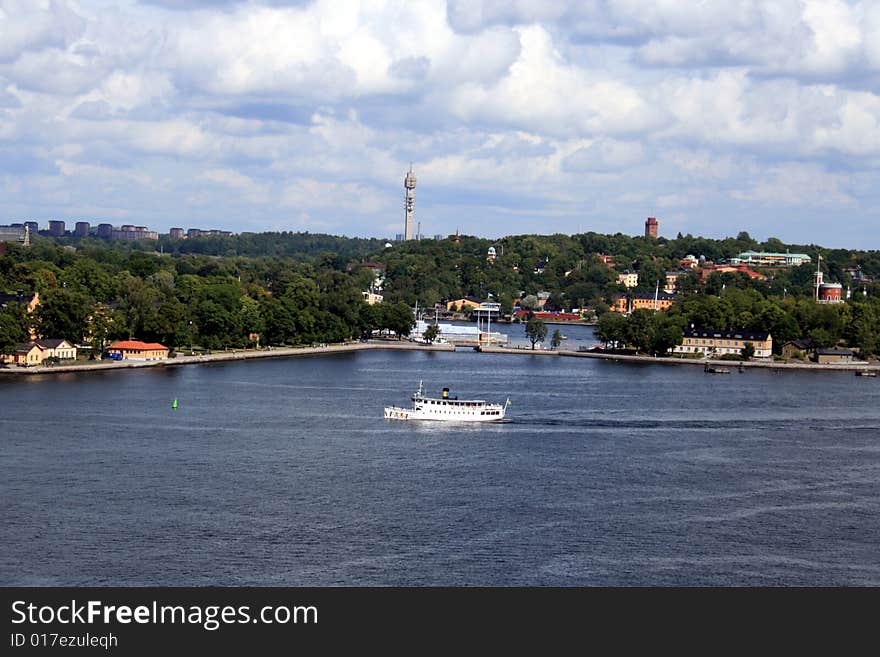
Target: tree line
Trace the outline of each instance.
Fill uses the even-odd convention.
[[[351,274],[339,268],[338,258],[228,257],[191,254],[175,255],[121,248],[113,243],[94,243],[74,249],[40,237],[30,248],[10,244],[0,259],[0,289],[10,294],[39,292],[40,303],[31,315],[22,304],[12,300],[0,315],[0,351],[12,354],[17,343],[26,341],[32,330],[39,337],[63,338],[80,343],[87,340],[100,352],[113,340],[132,338],[160,342],[173,350],[197,346],[208,349],[262,345],[295,345],[342,341],[371,335],[375,331],[385,331],[398,336],[408,335],[413,324],[412,311],[404,304],[367,305],[361,294],[372,275],[362,270]]]
[[[704,288],[680,293],[680,299],[666,311],[657,313],[644,309],[636,310],[628,317],[615,313],[605,313],[599,319],[596,333],[598,338],[607,344],[633,348],[646,353],[662,355],[675,346],[681,344],[684,330],[690,328],[701,330],[739,330],[772,334],[774,352],[778,354],[786,342],[797,339],[807,339],[816,347],[834,347],[844,345],[858,350],[863,358],[880,354],[880,295],[866,295],[867,287],[843,304],[821,304],[816,302],[811,294],[793,294],[775,295],[772,290],[779,282],[768,286],[765,282],[752,280],[741,272],[710,275]],[[791,272],[788,280],[803,275]],[[806,264],[797,269],[810,269]]]
[[[33,328],[41,336],[93,341],[100,348],[113,339],[133,337],[177,347],[239,347],[253,344],[302,344],[337,341],[366,336],[379,329],[405,336],[411,328],[411,306],[429,307],[442,300],[471,296],[501,302],[503,312],[510,312],[515,299],[534,298],[540,290],[550,293],[544,309],[592,308],[600,317],[600,331],[610,340],[650,353],[661,353],[686,327],[770,331],[777,346],[789,339],[807,337],[822,345],[848,344],[867,354],[878,353],[880,283],[857,282],[847,271],[857,266],[865,276],[880,280],[880,252],[785,244],[774,238],[759,243],[746,233],[722,240],[680,235],[672,240],[590,233],[575,235],[516,235],[493,240],[467,236],[396,243],[304,233],[262,233],[134,243],[35,236],[31,248],[9,243],[0,259],[0,292],[39,291],[42,303],[32,317],[12,303],[0,315],[0,348],[7,351]],[[821,267],[827,280],[841,282],[854,292],[848,304],[820,305],[812,300],[813,265],[774,270],[766,280],[753,280],[742,274],[713,274],[702,284],[694,274],[678,278],[679,298],[667,313],[636,313],[624,320],[606,312],[616,295],[653,292],[686,254],[716,262],[746,250],[800,251],[822,256]],[[383,265],[385,303],[370,307],[361,298],[375,277],[369,268],[350,265],[366,261]],[[629,291],[618,282],[618,273],[627,269],[639,273],[639,287]],[[601,253],[612,257],[612,268],[596,256]]]

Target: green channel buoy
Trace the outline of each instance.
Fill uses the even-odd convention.
[[[172,408],[175,409],[179,408],[178,407],[178,399],[174,399],[172,404]]]

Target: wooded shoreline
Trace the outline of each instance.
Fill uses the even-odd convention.
[[[455,347],[447,344],[428,344],[400,341],[355,342],[317,346],[247,350],[241,349],[217,352],[209,354],[187,355],[180,354],[174,358],[152,361],[95,361],[79,364],[0,368],[0,375],[9,377],[86,372],[97,372],[124,369],[159,367],[172,367],[186,365],[249,360],[259,358],[281,358],[375,350],[455,351]],[[615,361],[625,363],[653,363],[669,365],[689,365],[704,366],[707,361],[700,359],[667,358],[564,350],[517,348],[491,346],[481,348],[481,353],[496,354],[589,358]],[[709,361],[714,365],[720,365],[730,368],[748,368],[811,371],[871,371],[880,373],[880,363],[848,363],[830,364],[765,362],[761,361]]]
[[[826,371],[872,371],[880,373],[880,362],[863,362],[824,364],[802,362],[798,363],[770,361],[736,361],[712,360],[628,355],[588,351],[556,350],[501,347],[483,347],[482,352],[498,354],[539,355],[599,359],[633,363],[656,363],[668,365],[690,365],[705,366],[707,362],[714,366],[720,366],[728,368],[738,368],[741,364],[743,368]]]
[[[0,368],[0,376],[35,375],[68,373],[75,372],[94,372],[124,369],[159,367],[172,367],[185,365],[248,360],[260,358],[278,358],[348,352],[379,349],[404,350],[454,351],[454,346],[445,344],[433,345],[408,342],[372,341],[302,347],[275,347],[256,350],[235,349],[207,354],[189,355],[178,354],[175,358],[149,361],[129,360],[116,361],[112,360],[93,361],[75,364],[64,364],[30,367],[14,367]]]

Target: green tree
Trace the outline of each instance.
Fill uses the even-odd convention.
[[[318,331],[314,333],[316,341],[337,343],[342,342],[351,337],[351,328],[339,317],[330,312],[318,310],[315,317],[315,325],[321,327]]]
[[[661,316],[658,322],[658,326],[653,337],[650,348],[653,355],[660,356],[668,354],[670,350],[682,343],[683,337],[683,331],[675,322],[665,317]]]
[[[605,312],[600,317],[595,332],[597,338],[603,342],[606,348],[612,343],[621,344],[626,342],[626,329],[627,321],[625,316],[619,313],[613,312]]]
[[[162,297],[156,288],[126,271],[116,277],[119,291],[119,309],[125,319],[129,331],[129,335],[133,337],[143,337],[146,328],[154,323],[157,305]]]
[[[653,310],[645,309],[636,309],[628,319],[626,329],[627,343],[635,347],[640,351],[651,353],[657,329],[657,321],[656,314]]]
[[[513,304],[511,295],[502,293],[498,296],[497,301],[500,305],[500,311],[501,315],[508,315],[512,313]]]
[[[221,348],[237,344],[243,344],[244,338],[238,322],[239,317],[237,312],[232,312],[216,301],[209,299],[204,299],[196,305],[194,313],[202,345],[210,349]]]
[[[696,274],[692,273],[688,273],[679,276],[676,281],[676,290],[678,294],[692,294],[699,290],[699,280]]]
[[[112,278],[105,268],[90,258],[80,258],[61,273],[61,281],[69,288],[75,289],[92,299],[99,301],[109,301],[113,299],[115,291]]]
[[[146,253],[139,251],[132,251],[129,258],[129,263],[128,270],[135,275],[141,278],[146,278],[159,270],[158,254],[152,253]]]
[[[245,335],[256,334],[261,334],[265,329],[265,322],[260,311],[260,305],[258,301],[249,297],[244,297],[241,302],[241,306],[239,310],[239,323]]]
[[[545,310],[558,311],[562,311],[565,306],[565,302],[564,295],[558,292],[553,292],[550,296],[545,304]]]
[[[637,269],[639,276],[637,290],[653,292],[657,289],[658,282],[661,290],[665,283],[665,275],[666,269],[661,262],[654,261],[652,258],[643,258],[637,264]]]
[[[174,293],[175,289],[175,281],[174,274],[166,269],[163,269],[156,272],[148,277],[148,282],[166,296]]]
[[[520,302],[520,308],[533,311],[538,309],[538,300],[537,296],[533,294],[529,294],[522,298]]]
[[[845,336],[849,345],[858,348],[861,356],[865,358],[876,353],[880,347],[880,300],[871,299],[867,302],[852,303],[852,317],[845,332]]]
[[[28,339],[28,334],[24,325],[10,312],[0,312],[0,354],[13,354],[18,343],[24,342]]]
[[[423,338],[427,343],[432,344],[438,337],[441,332],[437,324],[430,324],[423,333]]]
[[[396,304],[378,304],[382,311],[382,328],[390,330],[398,336],[398,339],[409,335],[411,330],[415,324],[412,311],[406,303],[401,302]]]
[[[296,309],[303,309],[317,307],[320,300],[320,291],[316,282],[296,273],[288,273],[276,281],[276,289],[272,291],[277,295],[288,298]],[[333,289],[328,283],[327,290]]]
[[[755,348],[753,342],[746,342],[744,346],[741,350],[741,356],[745,361],[751,360],[755,353]]]
[[[358,309],[357,327],[359,335],[363,339],[368,339],[372,337],[373,331],[377,330],[381,328],[381,304],[372,304],[363,303]]]
[[[769,332],[773,338],[774,352],[780,353],[783,344],[788,341],[799,338],[802,332],[796,321],[788,312],[775,301],[766,300],[761,305],[761,309],[751,326],[745,326],[741,327],[749,330]]]
[[[557,328],[551,336],[551,348],[554,349],[558,348],[561,344],[563,340],[561,332]]]
[[[88,334],[92,347],[92,354],[101,354],[111,341],[130,337],[125,320],[121,313],[101,303],[92,308],[89,319]]]
[[[332,318],[336,318],[336,316],[319,309],[312,309],[300,310],[292,309],[292,313],[296,328],[291,340],[296,344],[306,344],[320,340],[335,341],[335,339],[328,337],[328,333],[335,332],[336,326]],[[334,326],[328,327],[327,331],[322,333],[318,329],[320,322],[325,319],[329,322],[333,322]]]
[[[56,288],[45,292],[41,297],[41,302],[34,312],[36,319],[36,331],[42,338],[62,338],[74,342],[81,342],[87,330],[88,312],[87,298],[80,292],[64,288]]]
[[[539,318],[533,317],[528,320],[525,328],[525,332],[531,343],[532,350],[534,350],[536,343],[543,342],[547,334],[547,325]]]
[[[145,338],[149,340],[155,340],[174,350],[181,342],[180,338],[184,336],[187,332],[186,307],[178,300],[173,297],[162,302],[157,309],[150,322],[145,328]]]
[[[288,305],[273,296],[266,295],[260,299],[260,311],[265,323],[265,345],[280,345],[291,341],[297,330],[295,311]]]

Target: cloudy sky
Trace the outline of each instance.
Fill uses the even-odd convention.
[[[553,3],[523,0],[314,0],[0,0],[0,222],[58,219],[145,224],[162,232],[173,226],[215,227],[237,231],[294,230],[388,237],[403,231],[403,178],[411,161],[418,178],[416,214],[426,236],[455,232],[492,237],[525,232],[641,232],[646,216],[657,216],[662,236],[680,232],[722,237],[747,229],[754,237],[880,249],[880,2],[831,0],[585,0]]]

